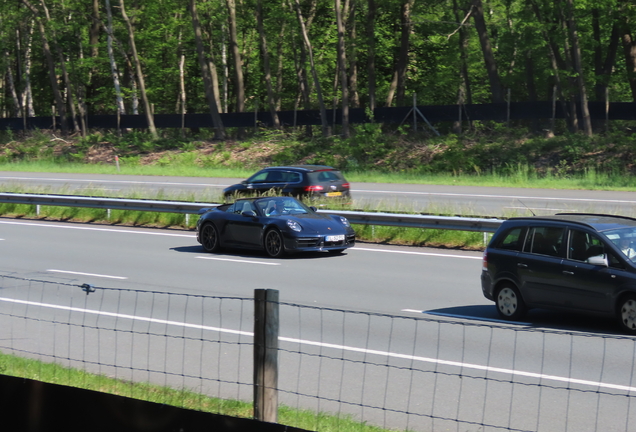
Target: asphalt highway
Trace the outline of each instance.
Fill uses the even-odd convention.
[[[419,212],[482,216],[506,216],[540,214],[553,214],[559,212],[581,212],[614,213],[636,217],[636,194],[631,192],[539,189],[527,189],[500,187],[454,186],[434,185],[357,183],[352,183],[353,208],[415,211]],[[235,178],[206,178],[77,174],[0,172],[0,188],[6,190],[10,187],[30,188],[40,193],[76,193],[89,195],[97,190],[111,197],[133,193],[137,196],[155,198],[159,194],[168,197],[181,197],[194,196],[201,202],[220,200],[222,188],[243,180]]]
[[[218,338],[231,342],[245,342],[251,331],[251,308],[243,299],[251,298],[256,287],[280,290],[281,310],[281,401],[291,406],[346,413],[385,427],[425,431],[455,429],[454,416],[470,420],[460,430],[484,430],[479,424],[504,425],[521,430],[624,430],[636,417],[624,395],[634,392],[634,338],[621,338],[611,321],[536,311],[523,323],[499,323],[493,304],[482,297],[479,281],[481,253],[366,244],[359,244],[340,257],[320,253],[273,259],[259,253],[224,251],[219,254],[205,254],[192,232],[0,218],[0,252],[3,274],[59,283],[54,290],[36,283],[13,283],[6,279],[0,293],[0,338],[13,349],[44,353],[92,368],[100,352],[104,364],[128,364],[128,368],[100,366],[97,370],[127,379],[156,380],[176,385],[204,386],[190,377],[218,378],[228,382],[205,390],[226,397],[251,398],[250,377],[250,348],[231,343],[206,351],[203,340]],[[195,295],[233,297],[214,313],[204,312]],[[67,283],[95,285],[98,289],[91,294],[65,287]],[[11,318],[24,313],[37,315],[36,322]],[[127,295],[99,288],[136,289]],[[78,327],[61,326],[62,318],[78,323]],[[159,343],[158,333],[176,336]],[[96,332],[93,324],[114,331]],[[168,299],[163,293],[188,294]],[[36,329],[37,323],[54,323]],[[567,388],[581,390],[572,395]]]

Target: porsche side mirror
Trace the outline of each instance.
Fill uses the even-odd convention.
[[[312,210],[312,211],[317,212],[317,207],[313,206],[308,207]]]
[[[256,213],[253,211],[246,211],[241,213],[243,217],[256,217]]]

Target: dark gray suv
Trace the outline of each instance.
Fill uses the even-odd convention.
[[[504,222],[493,237],[484,253],[481,281],[484,296],[495,302],[499,315],[506,320],[520,320],[529,308],[542,308],[616,317],[622,329],[631,334],[636,334],[636,219],[627,217],[595,214],[576,214],[570,213],[551,216],[513,218]]]

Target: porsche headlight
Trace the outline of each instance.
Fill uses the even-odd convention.
[[[350,227],[350,224],[347,218],[340,216],[339,217],[341,222],[344,226],[349,227]]]
[[[288,227],[294,231],[299,232],[303,229],[302,228],[301,225],[297,222],[293,220],[288,219],[287,222]]]

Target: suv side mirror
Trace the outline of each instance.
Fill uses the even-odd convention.
[[[603,266],[608,267],[608,260],[605,254],[601,254],[601,255],[589,257],[587,260],[588,264]]]

